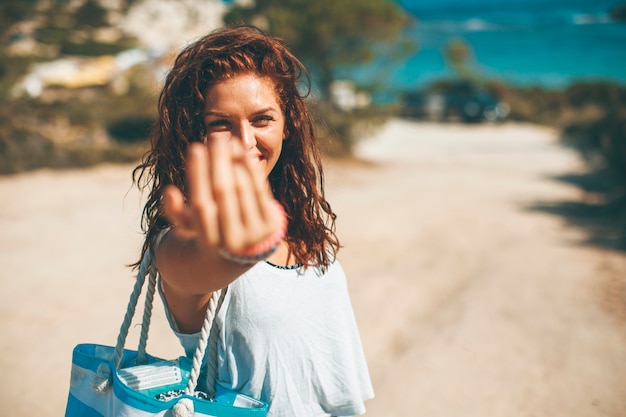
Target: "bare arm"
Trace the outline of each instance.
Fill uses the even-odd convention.
[[[188,195],[187,202],[180,189],[171,186],[166,189],[163,196],[164,213],[174,227],[164,237],[156,250],[156,260],[163,282],[163,288],[169,309],[181,331],[188,333],[200,330],[208,301],[213,291],[223,288],[247,270],[251,266],[235,264],[219,255],[219,247],[235,253],[270,236],[280,227],[280,219],[264,174],[245,153],[240,144],[219,139],[212,141],[210,145],[194,144],[190,146],[186,164]]]

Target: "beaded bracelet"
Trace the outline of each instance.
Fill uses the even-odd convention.
[[[231,252],[221,248],[219,250],[220,255],[226,259],[241,264],[253,264],[266,259],[276,250],[286,234],[287,222],[286,214],[281,204],[277,201],[275,201],[277,209],[279,212],[281,223],[280,228],[273,234],[264,240],[245,249],[239,252]]]

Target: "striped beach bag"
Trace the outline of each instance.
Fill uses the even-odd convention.
[[[210,302],[198,345],[193,359],[185,357],[167,360],[148,355],[146,347],[158,272],[152,263],[151,253],[147,251],[142,261],[115,347],[93,344],[79,344],[73,350],[70,385],[65,417],[146,417],[150,416],[179,417],[204,416],[223,417],[265,417],[269,406],[265,403],[215,383],[217,364],[217,345],[209,338],[214,320],[226,290],[215,292]],[[148,279],[138,350],[125,350],[125,342],[147,275]],[[196,392],[202,363],[207,354],[207,369],[209,373],[206,392]]]

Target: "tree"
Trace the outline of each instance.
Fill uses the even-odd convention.
[[[461,40],[457,39],[450,42],[445,49],[445,58],[454,71],[459,77],[467,79],[475,78],[475,74],[471,67],[473,55],[471,46]]]
[[[13,25],[18,22],[25,20],[33,16],[36,10],[36,0],[30,0],[16,1],[8,0],[0,0],[0,37],[5,38],[13,29]],[[6,42],[6,38],[2,40]]]
[[[77,9],[74,15],[74,20],[77,27],[92,29],[108,26],[107,17],[108,11],[96,0],[88,0]]]
[[[257,0],[253,5],[235,5],[224,15],[224,23],[229,24],[250,24],[258,26],[271,34],[285,39],[293,53],[300,58],[315,75],[322,93],[327,95],[329,87],[333,80],[333,70],[337,65],[362,63],[373,59],[376,45],[394,40],[409,21],[409,17],[395,2],[388,0]]]

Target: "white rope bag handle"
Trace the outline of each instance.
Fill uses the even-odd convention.
[[[125,344],[140,295],[145,282],[146,274],[149,278],[145,300],[136,364],[146,364],[146,348],[158,272],[153,262],[151,251],[147,250],[142,259],[135,284],[128,304],[126,313],[120,329],[115,349],[113,362],[117,371],[120,367]],[[207,393],[210,399],[215,397],[215,390],[214,385],[217,373],[217,338],[215,334],[210,338],[211,333],[215,333],[215,317],[220,308],[227,290],[214,291],[210,300],[198,343],[193,360],[188,384],[184,393],[192,396],[196,389],[203,360],[206,353],[207,359]],[[208,340],[212,341],[207,352]]]

